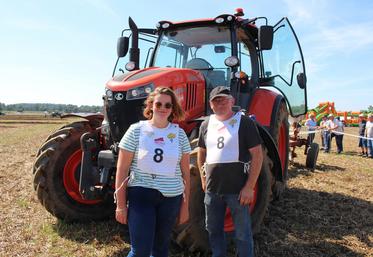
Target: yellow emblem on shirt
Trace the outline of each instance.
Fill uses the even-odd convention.
[[[237,122],[237,120],[235,119],[233,119],[229,121],[229,123],[233,128],[234,126]]]
[[[167,136],[168,140],[169,138],[172,143],[173,141],[173,140],[176,136],[177,135],[173,133],[169,133]]]

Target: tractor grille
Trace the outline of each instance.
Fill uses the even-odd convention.
[[[116,100],[114,96],[112,100],[107,100],[106,109],[110,127],[111,133],[112,138],[114,142],[119,142],[130,125],[144,119],[143,114],[144,103],[145,99],[134,100],[128,101],[126,99],[126,92],[116,92],[115,94],[121,93],[125,96],[120,100]]]
[[[196,103],[197,83],[187,83],[186,88],[186,100],[185,111],[187,111],[195,107]]]

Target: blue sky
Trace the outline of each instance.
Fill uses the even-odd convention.
[[[44,102],[84,105],[100,105],[105,84],[110,78],[116,59],[116,41],[122,29],[127,26],[128,15],[132,17],[139,27],[154,27],[159,20],[184,20],[213,17],[223,13],[233,13],[235,8],[242,7],[247,17],[265,16],[269,18],[269,23],[274,24],[282,17],[287,16],[298,34],[304,55],[308,80],[308,98],[309,108],[315,107],[319,102],[334,101],[337,110],[356,110],[365,109],[373,103],[373,1],[369,0],[356,1],[352,0],[281,0],[277,1],[261,0],[254,1],[216,0],[163,1],[76,0],[54,1],[39,0],[21,1],[16,0],[10,1],[0,0],[0,102],[7,104],[26,102]]]

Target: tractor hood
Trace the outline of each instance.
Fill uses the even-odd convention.
[[[121,75],[113,77],[106,85],[107,89],[109,89],[114,92],[120,92],[127,91],[130,89],[151,84],[155,87],[162,86],[170,87],[172,88],[185,87],[186,83],[205,83],[205,80],[203,76],[200,72],[190,69],[168,68],[164,68],[152,67],[144,69],[131,72]]]

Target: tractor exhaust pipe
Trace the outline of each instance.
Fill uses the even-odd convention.
[[[134,21],[133,21],[131,17],[129,17],[129,26],[131,30],[132,34],[132,40],[131,44],[129,60],[135,63],[135,70],[138,70],[139,68],[139,61],[140,51],[138,47],[138,39],[139,35],[138,28]]]

